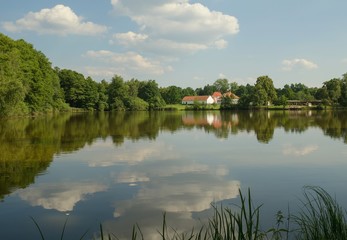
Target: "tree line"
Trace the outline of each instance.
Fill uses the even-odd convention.
[[[335,78],[325,82],[321,88],[310,88],[301,83],[286,85],[282,88],[275,88],[272,79],[267,76],[260,76],[254,85],[240,85],[235,82],[230,82],[226,79],[218,79],[213,83],[194,89],[190,87],[182,88],[177,86],[159,87],[155,80],[142,81],[137,79],[125,80],[120,75],[115,75],[109,82],[105,80],[98,82],[75,71],[66,69],[53,68],[47,57],[41,52],[34,49],[33,45],[23,40],[14,40],[0,33],[0,115],[18,115],[68,110],[70,108],[79,108],[89,110],[106,111],[119,110],[156,110],[164,108],[168,104],[179,104],[184,96],[193,95],[211,95],[216,91],[223,93],[230,91],[240,97],[238,104],[234,106],[228,97],[223,98],[221,108],[225,109],[232,108],[247,108],[251,106],[264,106],[270,102],[276,105],[285,105],[287,100],[321,100],[324,105],[340,106],[347,107],[347,73],[342,75],[342,78]]]

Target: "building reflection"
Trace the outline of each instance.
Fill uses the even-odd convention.
[[[209,126],[215,129],[218,129],[224,127],[238,126],[239,120],[238,115],[235,113],[231,113],[229,119],[223,119],[221,113],[216,111],[217,112],[202,112],[204,113],[198,112],[188,112],[182,115],[182,123],[187,126]]]

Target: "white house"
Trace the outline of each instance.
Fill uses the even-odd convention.
[[[185,96],[182,100],[182,104],[186,105],[190,105],[195,103],[202,104],[212,104],[214,103],[214,99],[210,96]]]

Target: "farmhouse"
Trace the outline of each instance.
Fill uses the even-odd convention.
[[[182,104],[183,104],[187,105],[196,103],[201,104],[212,104],[214,103],[214,99],[210,96],[185,96],[182,100]]]
[[[240,97],[239,97],[230,91],[225,93],[224,92],[223,97],[228,97],[232,99],[232,103],[235,104],[237,104],[239,100]]]
[[[212,98],[213,98],[215,103],[221,104],[221,102],[223,95],[222,96],[221,92],[215,92],[212,94]]]

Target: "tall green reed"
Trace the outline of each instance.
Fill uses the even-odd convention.
[[[301,202],[303,206],[297,215],[294,216],[294,220],[298,226],[297,233],[298,231],[298,239],[305,240],[343,240],[347,240],[347,228],[345,212],[335,199],[320,187],[310,186],[306,186],[304,189],[304,198]]]
[[[288,209],[288,218],[279,210],[276,215],[276,222],[275,226],[264,231],[261,226],[260,210],[262,206],[254,206],[249,188],[246,197],[239,189],[240,203],[233,209],[221,206],[219,207],[213,205],[214,215],[207,222],[197,229],[194,228],[187,232],[182,232],[168,225],[167,220],[166,213],[163,214],[162,226],[158,232],[159,237],[163,240],[284,240],[288,240],[291,236],[298,240],[347,240],[347,230],[346,213],[339,205],[336,200],[329,195],[326,191],[319,187],[304,187],[304,197],[301,201],[302,206],[296,215],[291,216]],[[110,233],[104,230],[100,223],[98,237],[93,239],[109,240],[118,239],[115,233]],[[139,225],[135,224],[129,239],[134,240],[146,240]],[[31,217],[37,228],[40,234],[41,240],[45,239],[43,232],[35,219]],[[64,237],[68,218],[65,220],[60,238],[62,240]],[[290,230],[290,223],[296,224],[296,229]],[[78,239],[85,239],[88,230]]]

